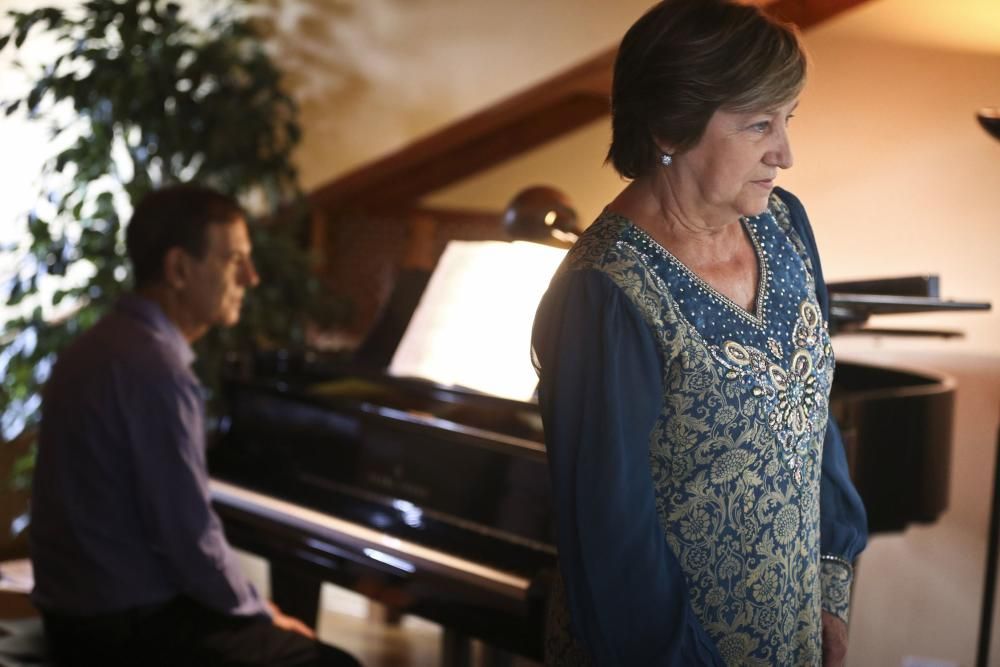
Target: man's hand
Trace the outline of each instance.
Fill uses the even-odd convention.
[[[822,611],[822,633],[823,667],[843,667],[846,656],[848,633],[847,624],[836,615]]]
[[[282,629],[298,633],[310,639],[316,639],[315,632],[301,621],[298,619],[284,614],[274,603],[269,601],[267,602],[272,618],[274,625]]]

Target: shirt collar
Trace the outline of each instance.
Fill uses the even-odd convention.
[[[154,335],[162,341],[177,357],[184,367],[189,367],[195,358],[195,353],[174,322],[169,319],[157,303],[133,293],[128,293],[121,296],[116,306],[119,311],[128,316],[139,320],[153,331]]]

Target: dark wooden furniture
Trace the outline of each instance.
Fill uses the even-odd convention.
[[[312,622],[322,580],[356,590],[395,609],[434,620],[446,628],[457,664],[463,664],[463,637],[477,638],[494,648],[500,662],[511,653],[541,659],[545,599],[556,558],[543,439],[537,406],[353,369],[327,367],[320,361],[283,358],[279,367],[259,363],[252,378],[229,383],[228,412],[210,456],[215,504],[232,543],[271,560],[273,596],[281,607]],[[838,366],[832,407],[843,429],[852,474],[868,507],[872,532],[899,531],[912,522],[932,522],[947,506],[953,383],[928,374],[843,363]]]

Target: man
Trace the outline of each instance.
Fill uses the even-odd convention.
[[[32,502],[31,546],[36,578],[33,600],[42,613],[49,645],[61,665],[358,665],[348,654],[316,642],[311,630],[260,598],[241,572],[210,503],[205,455],[203,404],[200,384],[189,367],[194,358],[190,345],[214,326],[231,326],[238,321],[245,291],[260,282],[251,259],[251,245],[242,211],[232,199],[203,188],[182,184],[150,194],[139,203],[127,231],[127,250],[134,268],[135,290],[61,354],[44,392]]]

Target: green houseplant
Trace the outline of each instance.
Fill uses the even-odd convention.
[[[19,268],[0,291],[7,306],[19,308],[19,315],[5,323],[0,337],[0,424],[5,440],[30,430],[39,417],[39,392],[58,350],[102,315],[129,284],[129,271],[124,252],[124,228],[133,203],[151,189],[170,182],[195,181],[240,197],[250,212],[256,262],[263,283],[248,299],[240,326],[205,337],[198,345],[198,371],[209,389],[216,385],[225,356],[267,346],[302,346],[307,321],[324,326],[343,314],[343,305],[325,297],[304,249],[307,214],[290,155],[300,136],[295,103],[281,88],[280,73],[263,48],[251,21],[230,8],[198,26],[186,18],[178,5],[160,0],[88,0],[72,11],[49,8],[7,13],[13,29],[0,37],[0,49],[20,48],[39,30],[53,35],[63,48],[54,60],[30,75],[33,84],[26,96],[2,102],[5,114],[26,113],[30,119],[53,123],[53,137],[65,145],[45,166],[37,205],[26,214],[27,240],[5,244],[0,252],[16,254]],[[18,463],[21,482],[31,465],[30,457]],[[73,109],[67,121],[57,112],[68,105]]]

